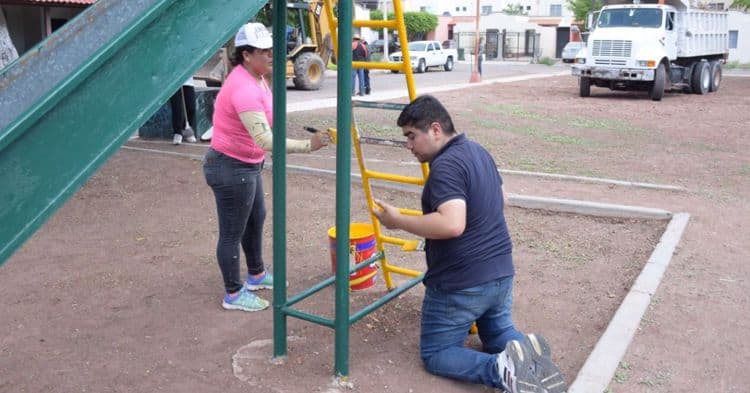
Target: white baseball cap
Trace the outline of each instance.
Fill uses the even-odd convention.
[[[234,40],[235,47],[244,46],[250,46],[261,49],[267,49],[272,47],[273,42],[271,35],[266,27],[260,23],[247,23],[240,28],[235,37],[235,42]]]

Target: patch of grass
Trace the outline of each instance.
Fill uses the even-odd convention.
[[[724,67],[724,68],[729,69],[743,69],[747,70],[750,69],[750,63],[741,63],[738,61],[730,61],[732,62],[727,62]]]
[[[545,134],[540,137],[546,141],[559,144],[572,145],[584,146],[585,145],[592,145],[593,143],[592,141],[585,139],[566,135],[554,134]]]
[[[620,383],[620,384],[625,383],[629,379],[630,375],[631,365],[626,362],[620,362],[618,369],[615,373],[614,378],[615,382]]]
[[[393,126],[389,126],[368,122],[359,122],[358,125],[362,136],[385,137],[393,138],[396,137],[403,137],[402,131],[399,127]]]
[[[540,58],[537,62],[538,64],[542,64],[550,66],[554,65],[557,62],[553,59],[545,56],[545,57]]]
[[[507,127],[504,123],[494,120],[493,120],[482,118],[475,120],[475,124],[480,128],[485,129],[496,129],[501,130],[507,128]]]
[[[738,173],[740,176],[745,177],[750,176],[750,165],[746,164],[740,168],[740,169]]]
[[[595,129],[622,132],[644,132],[647,130],[631,125],[626,122],[616,121],[605,119],[579,118],[572,118],[567,122],[570,127],[575,128]]]
[[[528,119],[539,120],[546,120],[545,115],[525,109],[519,105],[509,104],[503,104],[499,105],[493,105],[486,108],[491,112],[496,113]]]
[[[659,371],[654,375],[649,376],[639,381],[638,384],[643,385],[650,387],[661,386],[666,384],[670,382],[671,378],[670,374],[666,372]]]

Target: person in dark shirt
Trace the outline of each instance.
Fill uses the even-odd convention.
[[[508,392],[564,392],[566,388],[560,371],[550,358],[549,346],[542,336],[533,334],[525,336],[516,329],[511,318],[512,290],[514,271],[511,240],[504,215],[505,200],[502,181],[493,158],[483,147],[456,132],[449,113],[436,98],[428,95],[419,97],[405,107],[396,122],[407,139],[407,147],[420,162],[430,164],[430,172],[423,190],[421,200],[423,216],[402,215],[398,209],[380,200],[375,200],[377,207],[373,213],[386,228],[404,230],[425,238],[427,270],[423,282],[426,288],[422,309],[420,352],[426,370],[434,374],[502,389]],[[463,345],[473,322],[476,322],[484,351],[467,348]]]
[[[368,56],[368,52],[366,48],[362,43],[360,35],[354,34],[352,42],[352,61],[366,61]],[[355,82],[358,80],[358,92],[356,92],[359,96],[363,96],[365,91],[365,78],[364,69],[361,68],[357,69],[352,68],[352,95],[355,95]]]

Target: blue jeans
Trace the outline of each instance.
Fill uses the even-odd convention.
[[[360,94],[364,94],[365,92],[365,76],[364,69],[353,69],[352,72],[352,93],[354,94],[356,89],[355,88],[355,82],[358,77],[358,86],[359,90],[358,93]]]
[[[264,263],[262,257],[263,228],[266,212],[261,173],[263,163],[248,164],[218,152],[210,148],[204,158],[203,170],[206,181],[214,193],[217,209],[219,232],[216,255],[223,278],[226,293],[238,292],[244,284],[240,271],[240,257],[239,248],[241,244],[246,259],[248,274],[261,274],[264,270]]]
[[[420,346],[421,356],[427,371],[433,374],[474,383],[479,383],[496,388],[502,387],[496,364],[496,354],[503,351],[507,342],[514,340],[521,340],[525,337],[515,328],[511,317],[513,276],[508,276],[474,287],[456,291],[445,291],[435,288],[427,287],[422,307]],[[463,347],[471,325],[476,320],[483,347],[483,352]]]

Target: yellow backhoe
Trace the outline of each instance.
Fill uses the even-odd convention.
[[[333,61],[333,43],[326,14],[323,9],[324,5],[323,0],[312,0],[308,2],[301,2],[287,3],[288,14],[294,13],[295,17],[290,16],[288,20],[296,25],[287,25],[287,66],[286,75],[287,79],[292,79],[295,88],[302,90],[318,90],[322,86],[329,61]],[[218,52],[200,69],[195,73],[195,78],[206,82],[207,86],[220,86],[231,67],[227,54],[234,52],[233,39]]]

